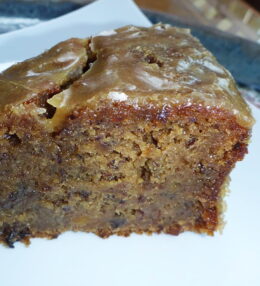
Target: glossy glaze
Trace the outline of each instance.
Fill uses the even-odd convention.
[[[63,84],[81,72],[87,61],[86,49],[87,41],[79,39],[71,39],[60,43],[44,53],[36,57],[12,66],[0,74],[0,111],[3,110],[6,105],[11,104],[17,104],[31,99],[37,96],[43,96],[54,91],[59,91]]]
[[[54,125],[58,124],[73,110],[84,107],[97,108],[102,103],[124,102],[137,108],[145,105],[150,106],[162,107],[174,105],[197,105],[209,108],[221,108],[235,115],[239,123],[245,127],[252,127],[253,119],[247,105],[237,90],[235,83],[230,73],[217,63],[216,59],[202,46],[198,40],[191,36],[188,30],[159,24],[149,28],[142,28],[129,26],[118,29],[115,32],[94,37],[90,41],[89,50],[96,55],[96,60],[91,64],[89,69],[81,77],[62,92],[58,93],[47,101],[56,108],[56,113],[51,120]],[[2,74],[0,89],[5,91],[1,101],[2,106],[7,103],[12,103],[12,100],[6,101],[7,93],[15,94],[15,88],[19,88],[19,93],[22,98],[26,98],[35,96],[34,90],[43,88],[42,80],[47,80],[50,84],[54,75],[53,66],[38,74],[30,74],[32,67],[38,64],[37,59],[29,61],[12,68],[18,70],[18,74],[12,80],[7,89],[5,81],[10,73],[10,69]],[[49,61],[48,56],[40,56],[41,60]],[[72,62],[63,69],[67,72]],[[31,93],[27,90],[33,86]],[[21,75],[23,79],[21,86],[20,81]],[[64,42],[65,49],[68,44]],[[73,59],[74,64],[77,59]]]

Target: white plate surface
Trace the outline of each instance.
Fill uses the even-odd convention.
[[[231,193],[227,198],[228,209],[226,213],[226,225],[222,235],[218,234],[212,237],[190,233],[185,233],[177,237],[166,235],[132,235],[128,238],[114,236],[107,239],[102,239],[92,234],[68,232],[53,240],[33,239],[29,249],[20,243],[15,244],[15,249],[8,249],[0,245],[0,286],[83,286],[87,285],[91,286],[102,285],[110,286],[132,285],[144,285],[209,286],[234,286],[260,286],[260,127],[260,110],[252,106],[252,110],[256,121],[248,154],[243,162],[238,163],[231,176]],[[6,68],[10,64],[36,55],[60,41],[72,37],[84,37],[124,25],[131,24],[149,26],[149,22],[130,0],[100,0],[93,4],[69,14],[36,26],[5,34],[0,36],[0,69]]]

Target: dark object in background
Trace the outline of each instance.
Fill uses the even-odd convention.
[[[260,1],[258,0],[246,0],[246,2],[247,2],[252,6],[259,11],[260,11]]]
[[[36,18],[44,20],[51,19],[62,15],[72,11],[81,7],[82,5],[75,3],[65,1],[61,3],[62,2],[56,3],[54,2],[50,3],[49,1],[43,2],[39,2],[35,1],[31,2],[27,2],[11,0],[4,0],[0,2],[0,15],[8,17],[19,17]]]
[[[55,18],[75,10],[83,6],[75,3],[67,2],[58,3],[42,2],[24,2],[12,0],[0,0],[0,17],[4,17],[6,19],[0,23],[0,34],[3,33],[19,29],[36,24],[40,22]]]

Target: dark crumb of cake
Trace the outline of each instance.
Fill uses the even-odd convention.
[[[13,248],[14,248],[14,243],[18,241],[24,241],[26,244],[26,238],[29,238],[31,235],[29,228],[24,226],[22,228],[19,224],[15,224],[11,226],[4,223],[2,227],[1,233],[1,237],[3,241],[8,247]]]
[[[187,230],[212,235],[222,226],[223,202],[229,174],[237,161],[242,160],[246,153],[253,121],[250,110],[238,92],[232,77],[200,43],[187,30],[159,24],[149,28],[129,26],[118,29],[111,35],[94,37],[89,39],[71,39],[61,43],[37,57],[15,65],[0,74],[0,241],[11,248],[17,240],[28,244],[32,237],[54,238],[68,230],[90,232],[104,238],[114,234],[128,236],[132,233],[164,233],[176,235]]]

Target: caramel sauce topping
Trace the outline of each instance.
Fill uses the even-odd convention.
[[[235,83],[229,72],[217,62],[210,52],[203,47],[198,40],[191,36],[187,29],[176,28],[166,25],[159,24],[147,29],[133,26],[127,26],[116,30],[109,34],[105,33],[94,37],[89,40],[72,39],[59,44],[43,54],[33,59],[17,64],[0,74],[0,110],[7,105],[20,103],[40,94],[44,94],[49,90],[58,90],[47,102],[57,109],[53,118],[49,119],[56,127],[69,113],[78,108],[87,107],[95,109],[102,103],[106,104],[120,101],[138,108],[145,105],[163,107],[161,106],[180,105],[184,106],[199,105],[209,108],[216,107],[226,110],[236,116],[238,123],[245,127],[252,127],[253,121],[250,110],[238,91]],[[89,53],[95,58],[89,65],[86,72],[82,72],[81,76],[66,88],[61,88],[71,75],[80,68],[86,67]]]

